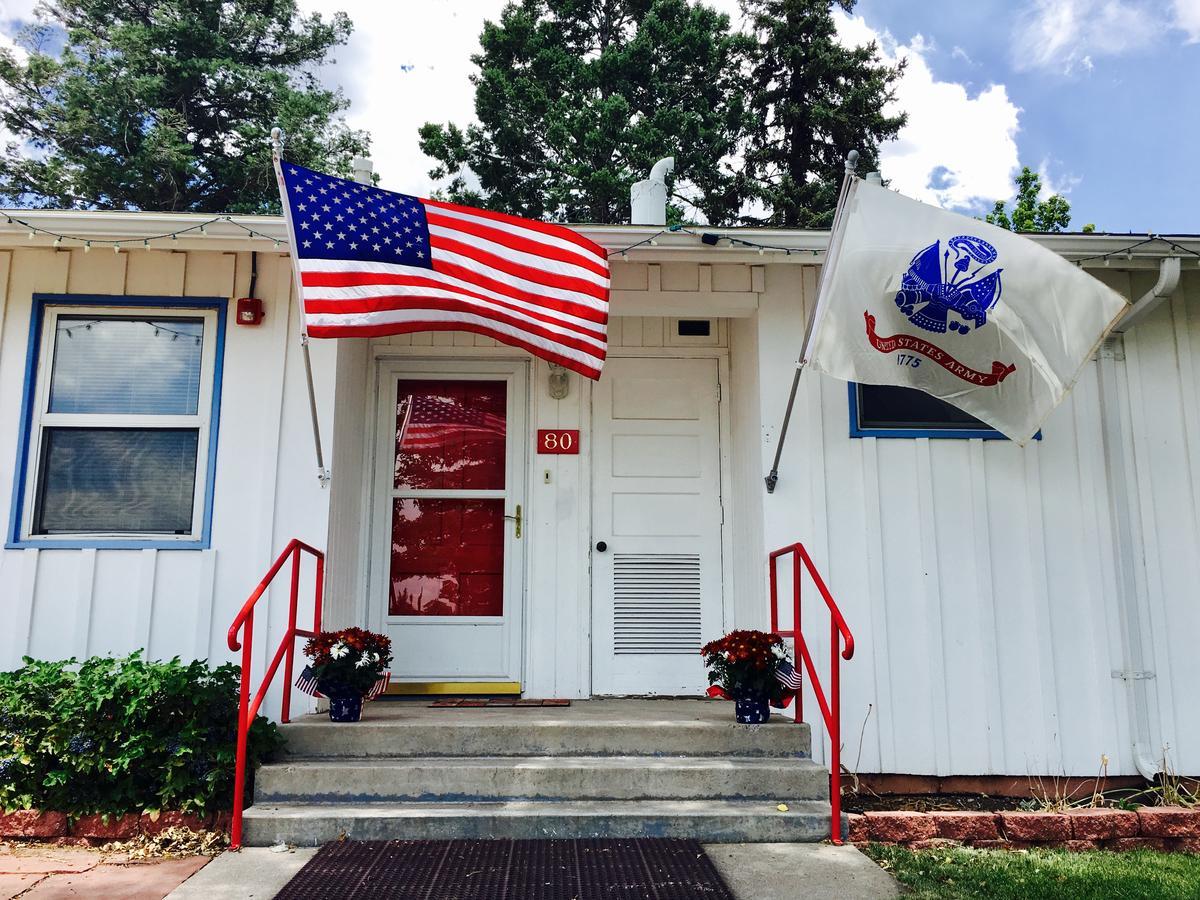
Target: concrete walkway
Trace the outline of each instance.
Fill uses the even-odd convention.
[[[205,855],[172,859],[131,860],[124,854],[105,853],[95,849],[64,847],[40,844],[29,845],[13,844],[0,847],[0,898],[31,898],[35,900],[65,900],[69,898],[121,898],[125,900],[160,900],[210,861]]]
[[[901,896],[895,880],[852,846],[835,847],[827,844],[781,844],[761,843],[705,845],[706,851],[738,900],[850,900],[874,900]],[[243,848],[240,852],[222,854],[171,893],[167,900],[263,900],[274,896],[316,851],[310,847],[281,853],[268,848]]]

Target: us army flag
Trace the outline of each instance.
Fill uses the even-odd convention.
[[[1030,240],[997,227],[912,200],[880,186],[851,177],[834,229],[803,361],[810,367],[846,381],[914,387],[964,410],[1024,446],[1074,384],[1091,354],[1128,308],[1128,301],[1084,271]]]

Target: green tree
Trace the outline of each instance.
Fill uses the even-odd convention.
[[[506,6],[497,22],[486,22],[481,37],[482,52],[473,57],[477,126],[426,124],[420,130],[421,149],[437,163],[430,176],[451,181],[444,193],[449,199],[527,216],[606,223],[628,221],[630,188],[661,156],[675,156],[678,175],[671,192],[675,202],[697,209],[711,224],[733,221],[740,206],[739,179],[728,163],[745,122],[738,81],[747,37],[729,31],[729,18],[702,4],[679,0],[520,0]]]
[[[1018,232],[1061,232],[1070,224],[1070,203],[1060,195],[1054,194],[1040,201],[1041,179],[1037,173],[1025,166],[1015,180],[1017,195],[1010,217],[1004,201],[996,201],[993,211],[985,216],[986,221],[999,227]]]
[[[756,41],[748,101],[751,126],[746,143],[744,175],[747,195],[764,214],[743,220],[784,227],[824,227],[830,225],[849,150],[858,150],[860,173],[878,168],[878,144],[895,137],[907,117],[884,114],[904,65],[887,66],[881,62],[875,43],[850,49],[837,42],[832,10],[835,5],[850,13],[856,0],[742,0],[742,7]]]
[[[349,104],[340,92],[320,86],[314,71],[352,31],[346,14],[300,16],[294,0],[49,0],[40,8],[41,22],[20,36],[28,56],[0,49],[0,123],[16,137],[0,159],[0,199],[11,205],[218,212],[260,212],[278,208],[278,195],[270,163],[269,132],[278,123],[288,133],[288,159],[324,170],[347,174],[352,157],[367,151],[368,135],[348,128],[340,115]],[[66,33],[61,52],[47,50],[63,40],[59,29]]]

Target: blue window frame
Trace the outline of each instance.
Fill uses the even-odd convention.
[[[887,385],[863,385],[850,382],[848,386],[849,406],[849,437],[1007,440],[1005,435],[944,401],[911,388]],[[1034,439],[1042,439],[1040,430]]]
[[[227,308],[225,298],[135,297],[37,294],[33,300],[7,548],[203,549],[210,546]]]

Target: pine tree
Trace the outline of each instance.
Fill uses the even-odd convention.
[[[278,196],[270,161],[269,132],[276,123],[288,132],[288,159],[328,171],[348,173],[350,160],[368,149],[367,134],[349,129],[339,115],[349,105],[341,93],[321,87],[314,72],[334,47],[345,43],[352,28],[346,14],[300,16],[294,0],[48,0],[41,9],[44,21],[21,35],[25,55],[0,49],[0,122],[15,138],[0,160],[0,201],[12,205],[218,212],[260,212],[278,208]],[[63,40],[65,44],[57,54],[49,49]]]
[[[1017,197],[1010,217],[1007,211],[1005,201],[996,201],[993,211],[985,216],[987,222],[1015,232],[1061,232],[1070,224],[1070,203],[1060,195],[1054,194],[1040,201],[1041,183],[1040,176],[1026,165],[1015,179]]]
[[[741,203],[738,178],[728,165],[745,122],[738,81],[748,39],[729,30],[729,18],[702,4],[679,0],[520,0],[505,7],[498,22],[485,23],[473,78],[478,125],[426,124],[420,131],[422,151],[438,162],[430,174],[436,179],[452,179],[444,193],[448,198],[521,215],[561,220],[615,223],[629,220],[629,188],[662,156],[676,157],[673,201],[694,208],[712,224],[733,220]]]
[[[878,168],[878,146],[895,137],[905,121],[905,115],[886,115],[883,108],[895,98],[894,88],[904,66],[882,64],[875,44],[849,49],[837,41],[831,0],[742,0],[742,7],[756,40],[747,105],[751,126],[746,144],[744,174],[746,195],[763,214],[743,216],[744,221],[775,226],[812,228],[830,226],[849,150],[858,150],[860,173]],[[851,12],[856,0],[836,0],[836,7]]]

